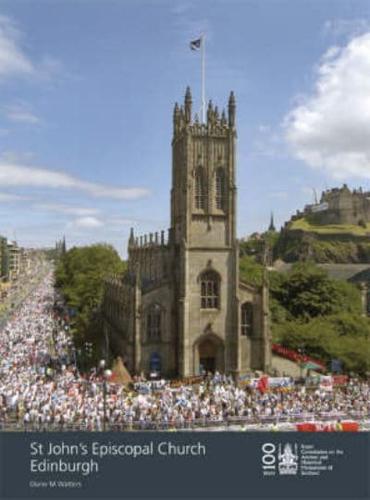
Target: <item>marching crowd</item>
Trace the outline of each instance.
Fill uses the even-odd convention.
[[[370,414],[370,387],[369,382],[351,378],[346,386],[330,391],[318,387],[313,390],[300,385],[287,390],[276,389],[263,392],[236,384],[232,378],[218,373],[207,377],[198,384],[174,386],[165,381],[155,387],[148,383],[145,391],[108,382],[105,387],[99,372],[95,370],[86,375],[80,373],[72,356],[71,341],[68,332],[60,323],[55,321],[53,282],[50,274],[38,288],[13,315],[0,334],[0,426],[42,430],[67,430],[71,429],[102,430],[104,417],[108,429],[184,428],[208,424],[221,425],[236,420],[252,423],[294,421],[300,418],[347,418],[368,419]]]

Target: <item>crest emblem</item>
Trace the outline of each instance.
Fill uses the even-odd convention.
[[[294,445],[294,448],[290,443],[286,443],[282,452],[282,446],[280,443],[279,446],[278,461],[279,461],[278,465],[279,475],[296,475],[298,470],[298,455],[297,444]]]

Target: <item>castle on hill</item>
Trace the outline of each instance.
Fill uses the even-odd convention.
[[[227,115],[209,102],[206,123],[200,123],[197,117],[192,118],[192,95],[187,87],[183,106],[175,105],[173,115],[171,212],[171,225],[170,230],[137,237],[132,229],[128,244],[128,269],[125,275],[107,280],[102,307],[105,337],[113,354],[120,355],[131,373],[158,371],[165,376],[194,376],[206,371],[219,371],[237,375],[255,369],[268,370],[271,363],[271,337],[270,333],[267,276],[260,288],[239,280],[239,248],[236,234],[236,107],[234,94],[230,93]]]
[[[306,205],[303,212],[299,211],[292,218],[292,221],[302,217],[309,217],[311,221],[316,224],[329,225],[333,224],[336,225],[347,224],[354,225],[370,223],[370,192],[363,191],[361,187],[351,191],[345,183],[341,188],[334,188],[329,190],[323,191],[319,203]]]

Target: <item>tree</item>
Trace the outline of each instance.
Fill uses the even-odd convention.
[[[263,266],[257,262],[254,258],[248,255],[244,255],[243,257],[240,257],[239,268],[240,275],[240,279],[245,282],[257,286],[261,286],[263,277]]]
[[[360,291],[354,286],[349,283],[329,278],[326,272],[313,264],[304,262],[293,265],[291,270],[280,280],[275,280],[271,293],[273,298],[275,299],[295,318],[307,321],[318,316],[325,316],[337,313],[343,311],[350,311],[357,314],[361,312],[361,302]]]
[[[341,359],[346,370],[364,374],[370,369],[370,319],[361,316],[362,311],[360,290],[354,285],[345,281],[332,279],[321,269],[310,263],[301,263],[292,267],[291,271],[285,274],[275,272],[270,273],[271,311],[273,337],[275,341],[295,350],[304,346],[306,353],[329,363],[332,358]]]
[[[97,345],[101,332],[99,325],[98,313],[104,290],[104,279],[110,275],[122,274],[125,269],[125,264],[112,246],[104,244],[96,244],[91,246],[81,247],[75,247],[65,253],[60,259],[55,272],[56,287],[60,289],[69,307],[74,309],[75,313],[73,331],[75,343],[81,345],[88,340]]]

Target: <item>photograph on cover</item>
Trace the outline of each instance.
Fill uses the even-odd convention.
[[[370,431],[370,15],[368,1],[267,1],[2,0],[0,6],[0,429],[4,431],[226,431]],[[287,443],[281,452],[287,464],[295,460],[295,448]]]

